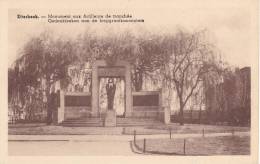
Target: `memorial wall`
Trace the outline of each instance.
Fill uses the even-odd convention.
[[[133,100],[133,106],[132,117],[145,118],[158,118],[159,112],[160,114],[161,102],[160,104],[161,95],[159,91],[142,91],[140,92],[132,92]]]
[[[68,92],[64,94],[65,102],[65,111],[64,115],[65,119],[69,119],[86,118],[91,117],[91,93],[87,92]]]

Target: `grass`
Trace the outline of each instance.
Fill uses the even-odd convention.
[[[137,134],[169,134],[170,128],[173,135],[174,134],[184,134],[191,133],[195,134],[202,133],[203,130],[203,128],[205,133],[229,133],[233,131],[246,132],[250,131],[250,127],[241,127],[225,126],[213,125],[193,124],[185,124],[182,126],[181,126],[178,124],[173,124],[173,123],[169,125],[163,125],[156,126],[158,125],[153,126],[143,127],[130,127],[126,128],[124,133],[127,134],[133,134],[135,130]]]
[[[13,125],[9,126],[8,130],[8,134],[11,135],[78,135],[105,134],[122,134],[123,129],[120,127],[97,127],[67,127],[51,125],[41,124],[16,124],[18,125]]]
[[[222,136],[220,137],[209,137],[193,138],[185,139],[186,140],[185,147],[185,155],[250,155],[250,136]],[[146,141],[146,149],[148,153],[160,154],[175,155],[184,155],[184,139],[148,139]],[[137,140],[136,145],[139,150],[143,150],[143,140]]]
[[[66,127],[60,126],[48,125],[41,123],[40,124],[34,123],[26,123],[21,124],[13,124],[9,125],[8,132],[9,135],[73,135],[100,134],[133,134],[135,130],[137,134],[169,134],[169,129],[172,128],[172,134],[184,134],[191,133],[195,134],[202,133],[203,128],[205,133],[221,133],[226,132],[231,133],[234,129],[237,133],[237,131],[250,131],[250,127],[243,127],[221,126],[206,125],[190,124],[186,124],[182,126],[178,124],[162,125],[158,126],[136,127]]]

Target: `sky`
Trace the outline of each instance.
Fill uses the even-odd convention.
[[[194,31],[205,28],[209,31],[211,40],[213,40],[216,45],[220,50],[223,56],[224,60],[234,66],[242,67],[251,65],[253,59],[251,50],[252,36],[252,14],[249,8],[239,4],[224,5],[222,4],[217,6],[211,5],[204,6],[202,5],[195,6],[183,5],[176,6],[172,5],[152,5],[146,8],[134,7],[133,8],[121,6],[121,8],[94,9],[89,10],[85,9],[75,10],[66,10],[58,9],[48,10],[44,9],[38,10],[29,10],[15,9],[9,10],[8,29],[8,65],[11,66],[26,42],[32,37],[38,35],[47,29],[53,31],[54,35],[60,35],[72,38],[74,38],[79,34],[83,34],[86,29],[94,29],[99,33],[107,33],[123,31],[129,29],[142,33],[141,28],[154,33],[173,32],[180,27],[190,31]],[[17,14],[35,14],[48,16],[46,15],[51,14],[100,14],[104,15],[108,13],[111,14],[130,14],[135,18],[140,19],[144,19],[144,23],[102,24],[101,23],[94,25],[93,23],[87,24],[82,23],[78,24],[51,24],[44,20],[22,20],[16,19]]]

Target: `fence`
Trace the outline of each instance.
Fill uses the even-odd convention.
[[[145,138],[143,138],[137,139],[138,135],[136,130],[134,130],[133,133],[133,138],[132,145],[137,149],[139,153],[148,154],[153,154],[170,155],[188,155],[188,153],[187,151],[189,147],[192,143],[189,142],[190,138],[185,137],[184,136],[182,145],[180,145],[179,150],[181,149],[182,150],[178,152],[180,153],[174,152],[165,152],[153,150],[148,149],[149,145],[149,139]],[[170,127],[169,132],[169,137],[170,141],[175,142],[175,140],[173,137],[172,130]],[[203,138],[207,136],[207,134],[204,128],[201,131],[200,136],[201,134],[201,138]],[[234,136],[235,134],[235,129],[233,128],[228,131],[228,134],[229,132],[230,136]],[[162,139],[166,139],[168,138],[160,138]],[[139,141],[139,144],[137,144],[137,141]],[[200,138],[199,136],[198,138]],[[158,139],[160,139],[159,137]],[[140,143],[141,141],[141,145]]]

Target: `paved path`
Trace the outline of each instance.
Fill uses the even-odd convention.
[[[123,141],[132,141],[133,139],[133,135],[9,135],[8,138],[9,141],[84,141],[88,142],[95,141],[114,141],[118,142]],[[145,138],[149,139],[164,138],[169,138],[169,134],[156,134],[154,135],[137,135],[137,139],[141,139]],[[172,138],[183,138],[200,137],[203,135],[201,134],[172,134]],[[205,137],[227,136],[229,136],[233,134],[231,133],[207,133],[206,132]],[[250,132],[235,132],[234,135],[250,135]]]
[[[13,141],[8,143],[8,153],[9,155],[30,156],[57,156],[64,155],[69,156],[92,155],[122,155],[124,156],[135,155],[137,154],[133,153],[130,147],[130,143],[128,142],[124,142],[108,141],[110,142],[104,141],[93,142],[71,141],[46,141],[42,142],[38,141],[26,142],[19,142]]]
[[[139,155],[134,153],[131,149],[130,143],[133,139],[133,135],[9,135],[8,138],[9,139],[8,146],[8,151],[9,155],[28,155],[32,156],[46,155],[50,156],[55,155],[55,156],[64,155],[124,155]],[[148,139],[165,138],[169,138],[169,135],[162,134],[158,135],[138,135],[136,139],[150,138]],[[171,138],[183,138],[202,137],[202,134],[174,134]],[[205,134],[205,137],[226,136],[233,135],[230,133],[213,133],[209,134]],[[250,135],[250,132],[235,132],[235,135]]]

